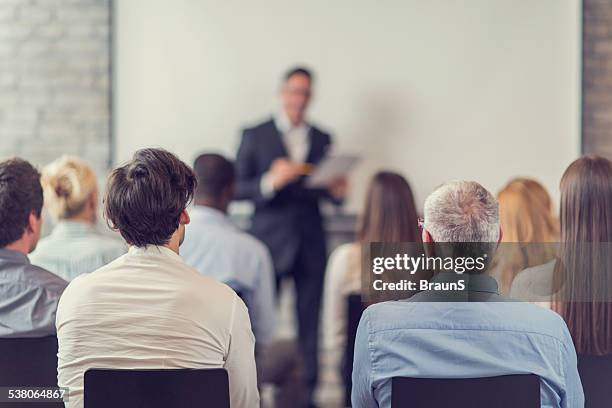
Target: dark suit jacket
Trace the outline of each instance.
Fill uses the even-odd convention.
[[[280,134],[272,119],[257,126],[244,130],[236,161],[237,182],[235,198],[241,200],[247,199],[254,201],[255,209],[250,232],[264,242],[270,250],[277,274],[282,275],[288,272],[293,266],[301,248],[303,255],[307,257],[309,266],[316,269],[325,268],[326,246],[319,205],[320,198],[329,198],[326,191],[309,189],[304,186],[305,177],[289,184],[268,199],[261,194],[260,184],[261,178],[269,169],[275,159],[288,156]],[[330,136],[312,126],[309,133],[310,147],[306,162],[316,164],[323,158],[331,142]]]

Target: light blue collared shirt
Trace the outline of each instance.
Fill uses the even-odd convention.
[[[407,300],[386,302],[373,305],[366,309],[361,319],[356,337],[353,373],[352,406],[356,408],[371,407],[391,407],[391,378],[396,377],[446,378],[469,378],[532,373],[540,377],[542,407],[580,408],[584,406],[584,396],[577,368],[576,352],[565,322],[554,312],[532,304],[512,301],[497,295],[497,284],[493,278],[485,275],[469,277],[467,287],[470,296],[488,298],[486,302],[440,302],[440,293],[422,292]]]
[[[50,235],[40,240],[35,251],[30,256],[31,262],[56,274],[68,281],[72,280],[80,274],[92,272],[116,259],[127,252],[126,244],[117,239],[103,235],[96,230],[94,226],[79,222],[64,220],[57,224]]]
[[[68,283],[52,273],[31,264],[26,255],[12,250],[0,249],[0,337],[42,337],[55,334],[55,322],[57,305],[61,295]]]
[[[191,222],[186,226],[185,239],[180,248],[180,254],[187,263],[203,274],[225,283],[240,294],[248,308],[254,335],[258,344],[268,343],[274,337],[275,323],[275,307],[273,281],[273,268],[270,255],[264,244],[236,227],[226,215],[220,211],[209,207],[196,205],[189,211]]]

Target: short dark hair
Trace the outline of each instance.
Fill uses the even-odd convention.
[[[297,66],[290,69],[285,73],[284,78],[285,82],[295,75],[303,75],[307,77],[308,79],[312,81],[314,76],[312,72],[312,71],[305,67],[301,66]]]
[[[29,216],[33,213],[40,218],[43,204],[43,192],[40,180],[40,174],[37,169],[28,162],[18,157],[0,162],[0,248],[5,247],[21,238],[29,224]]]
[[[151,245],[166,245],[179,226],[180,215],[192,199],[197,180],[192,170],[173,154],[165,150],[148,148],[137,151],[130,162],[113,170],[108,179],[104,203],[104,214],[111,228],[117,229],[128,244],[140,247]]]
[[[234,184],[235,178],[235,172],[233,164],[228,159],[218,154],[208,153],[202,154],[194,161],[194,169],[198,182],[195,194],[196,198],[209,198],[218,199],[228,187]]]

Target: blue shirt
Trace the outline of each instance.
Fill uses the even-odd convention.
[[[0,337],[42,337],[56,333],[55,324],[56,312],[58,301],[67,284],[63,279],[39,267],[30,264],[27,256],[19,252],[4,249],[0,249]]]
[[[554,312],[532,304],[511,301],[497,295],[497,283],[490,276],[470,276],[466,291],[461,296],[483,295],[488,301],[468,302],[441,302],[440,293],[422,292],[407,300],[386,302],[373,305],[366,309],[360,322],[356,338],[353,372],[352,406],[357,408],[368,407],[391,407],[391,378],[396,377],[449,378],[469,378],[532,373],[540,377],[542,407],[566,407],[575,408],[584,406],[584,396],[577,368],[576,352],[565,322]]]
[[[30,256],[31,262],[48,270],[60,276],[69,282],[82,273],[92,272],[116,259],[127,252],[126,244],[117,239],[103,235],[96,230],[94,226],[79,222],[64,220],[57,224],[50,235],[40,240],[35,251]]]
[[[186,227],[185,238],[179,253],[187,263],[203,274],[225,283],[240,294],[248,308],[254,335],[258,344],[269,343],[273,338],[275,327],[275,312],[273,266],[269,252],[263,243],[236,227],[226,215],[220,211],[206,206],[194,206],[189,213],[191,221]]]

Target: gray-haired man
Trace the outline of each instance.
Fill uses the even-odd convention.
[[[499,295],[496,281],[485,273],[465,274],[466,289],[452,301],[442,302],[443,296],[428,290],[420,293],[405,301],[378,303],[366,309],[360,322],[356,340],[353,373],[352,406],[357,407],[391,407],[391,378],[396,377],[451,378],[486,377],[513,374],[534,374],[540,376],[541,390],[541,405],[549,407],[580,407],[584,405],[584,396],[577,369],[576,354],[570,335],[563,320],[554,312],[531,304],[514,302]],[[501,236],[497,201],[493,196],[478,183],[470,181],[457,181],[442,185],[427,198],[424,208],[423,240],[426,244],[428,257],[441,256],[457,259],[478,253],[492,255]],[[435,275],[432,281],[448,279],[448,274],[457,275],[452,271]],[[449,395],[448,406],[453,404],[453,395]]]

